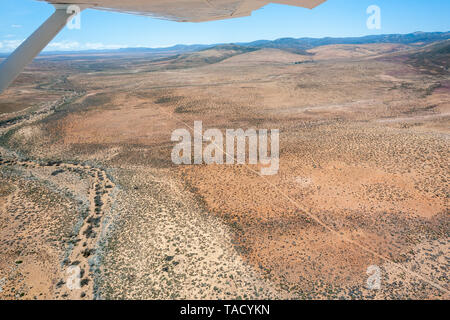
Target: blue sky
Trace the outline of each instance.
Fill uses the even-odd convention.
[[[450,1],[446,0],[329,0],[314,10],[271,4],[256,12],[250,17],[202,23],[181,23],[119,13],[87,10],[81,14],[81,30],[70,30],[65,28],[45,50],[69,50],[98,49],[124,47],[163,47],[178,44],[202,44],[239,42],[286,37],[336,37],[359,36],[371,34],[406,33],[418,31],[450,31]],[[0,52],[10,52],[40,25],[53,11],[53,7],[45,2],[30,0],[0,0]],[[381,10],[381,30],[367,29],[366,22],[369,16],[365,10],[371,5],[378,5]]]

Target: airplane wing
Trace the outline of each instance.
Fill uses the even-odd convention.
[[[69,19],[73,16],[72,5],[77,5],[82,10],[87,8],[101,10],[107,10],[140,15],[145,15],[156,18],[184,22],[200,22],[249,16],[254,11],[270,3],[275,3],[308,8],[312,9],[327,0],[39,0],[53,4],[56,10],[52,16],[11,54],[5,61],[0,64],[0,95],[22,71],[27,64],[31,62],[64,27]]]
[[[181,22],[200,22],[225,19],[248,16],[254,11],[270,3],[276,3],[308,8],[311,9],[327,0],[63,0],[64,4],[83,4],[93,9],[106,10],[150,16],[154,18],[165,19]],[[55,4],[62,3],[61,0],[39,0]]]

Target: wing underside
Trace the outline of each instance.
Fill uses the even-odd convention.
[[[326,0],[125,0],[40,0],[55,4],[61,3],[68,4],[79,4],[101,10],[108,10],[150,16],[155,18],[171,20],[183,22],[198,22],[225,19],[248,16],[254,11],[270,3],[277,3],[308,8],[313,8]]]

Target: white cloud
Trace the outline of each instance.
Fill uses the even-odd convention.
[[[23,26],[21,25],[14,24],[10,26],[13,28],[20,28]]]
[[[0,51],[3,52],[10,52],[16,49],[23,41],[24,40],[2,40],[4,41],[0,41]]]
[[[122,48],[126,48],[126,45],[108,44],[104,44],[100,42],[96,43],[86,42],[88,43],[81,43],[77,41],[58,41],[60,42],[52,41],[43,51],[72,51],[95,50],[112,50]],[[24,40],[4,40],[0,42],[0,52],[11,52],[15,50]]]
[[[124,48],[128,46],[120,45],[111,44],[95,43],[86,43],[85,46],[86,49],[97,50],[110,50]]]
[[[79,43],[76,41],[65,41],[61,42],[51,42],[45,49],[45,51],[59,51],[78,50],[80,47],[80,43]]]
[[[108,44],[98,43],[89,43],[91,42],[84,43],[80,43],[76,41],[64,41],[60,42],[53,42],[48,45],[44,51],[71,51],[94,50],[110,50],[122,48],[128,47],[123,45]]]

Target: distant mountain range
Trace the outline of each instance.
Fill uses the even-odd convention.
[[[190,45],[180,45],[164,48],[147,48],[143,47],[133,48],[126,48],[110,50],[95,50],[73,51],[43,52],[42,55],[67,54],[86,54],[90,53],[95,54],[107,53],[112,54],[140,53],[159,54],[165,55],[170,54],[181,54],[199,51],[219,46],[234,45],[255,49],[270,48],[274,48],[300,54],[310,54],[306,50],[325,45],[346,44],[362,44],[391,43],[413,45],[424,45],[439,41],[450,39],[450,32],[414,32],[416,33],[404,34],[373,35],[361,37],[335,38],[328,37],[324,38],[282,38],[275,40],[260,40],[251,42],[230,44]],[[7,57],[7,54],[2,55]]]
[[[275,48],[296,53],[300,53],[313,48],[326,45],[347,44],[371,44],[380,43],[413,44],[423,44],[423,45],[438,41],[446,40],[450,38],[450,32],[433,32],[431,33],[419,32],[408,34],[373,35],[361,37],[335,38],[328,37],[326,38],[300,38],[296,39],[292,38],[283,38],[272,41],[263,40],[247,43],[239,44],[245,46],[249,46],[261,48]]]

